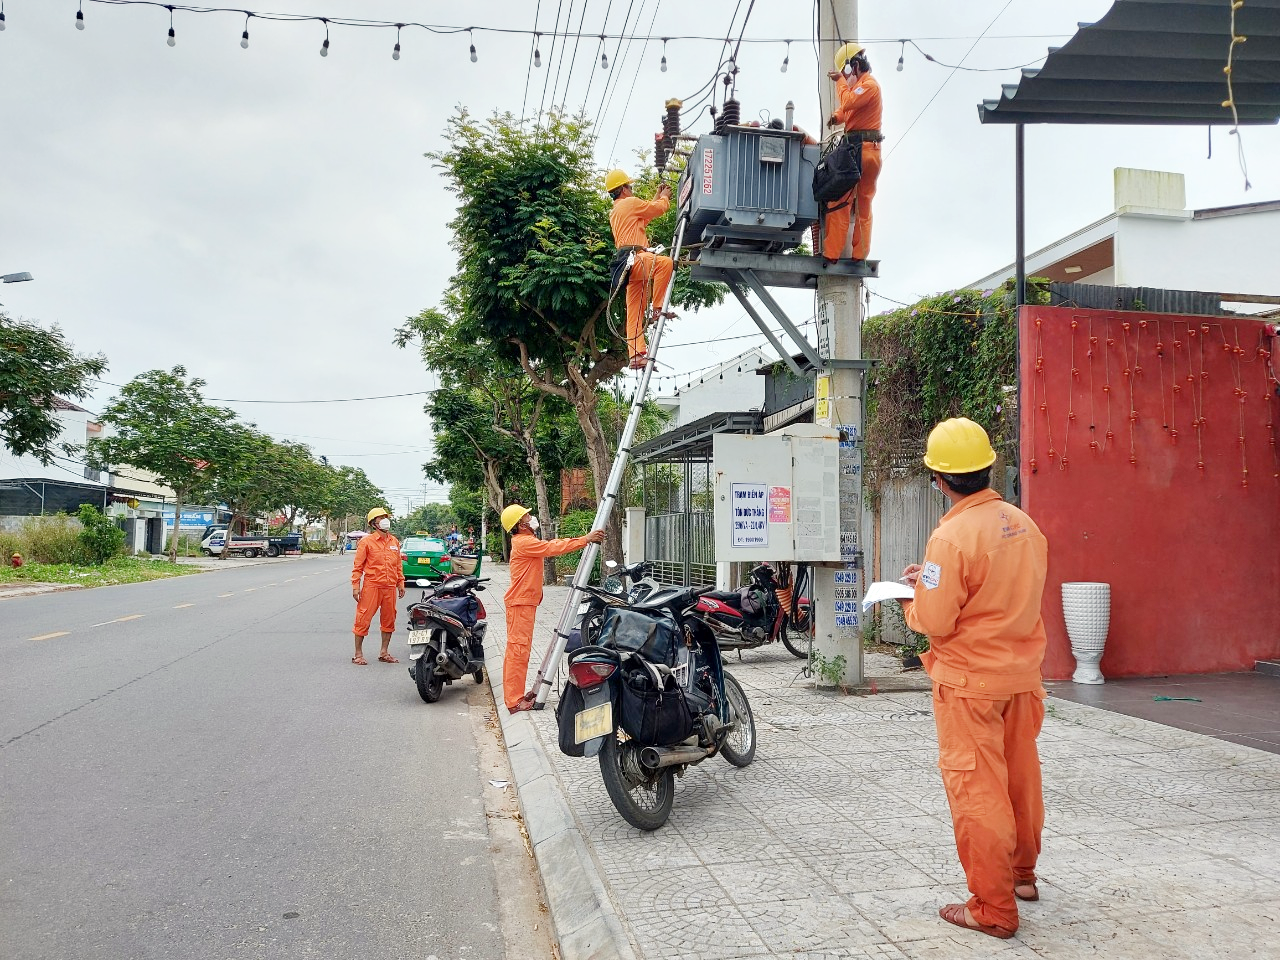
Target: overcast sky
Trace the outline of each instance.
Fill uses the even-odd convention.
[[[600,117],[598,163],[634,167],[634,149],[651,146],[665,98],[690,94],[706,82],[718,61],[718,43],[674,39],[667,45],[668,73],[659,72],[662,43],[607,50],[612,68],[600,70],[598,39],[582,41],[570,80],[570,54],[541,39],[542,69],[530,69],[530,37],[475,32],[478,63],[469,62],[468,38],[403,30],[401,60],[391,60],[394,31],[333,26],[329,56],[321,58],[322,24],[251,21],[249,49],[240,48],[243,14],[176,12],[176,47],[167,47],[168,12],[152,7],[84,2],[85,31],[74,27],[79,0],[5,0],[7,30],[0,34],[0,272],[31,271],[36,281],[0,288],[7,313],[61,326],[80,351],[108,355],[110,381],[120,385],[144,370],[181,364],[208,382],[206,392],[278,438],[304,441],[334,462],[362,466],[401,511],[412,501],[445,499],[442,487],[424,485],[420,465],[431,453],[422,397],[347,403],[249,403],[253,400],[313,400],[423,391],[434,386],[414,352],[394,348],[391,332],[408,316],[438,303],[453,267],[447,228],[453,199],[423,153],[442,147],[441,129],[458,104],[481,116],[497,109],[534,117],[554,59],[560,63],[559,97]],[[885,94],[885,161],[875,205],[873,311],[969,282],[1013,260],[1013,128],[979,126],[975,104],[1018,79],[1017,70],[953,73],[906,47],[904,72],[894,71],[903,37],[944,63],[986,69],[1032,63],[1110,7],[1110,0],[864,0],[858,25]],[[1205,129],[1031,127],[1028,131],[1028,246],[1034,250],[1111,212],[1113,166],[1184,172],[1192,208],[1280,199],[1280,130],[1243,128],[1253,190],[1246,194],[1231,137],[1220,127],[1207,160]],[[263,0],[257,11],[533,30],[539,0]],[[738,90],[745,118],[781,113],[793,99],[800,124],[818,129],[817,72],[811,43],[792,43],[788,73],[780,73],[784,43],[753,43],[742,45]],[[584,34],[617,33],[629,8],[628,34],[725,36],[738,0],[586,0]],[[686,374],[763,341],[739,309],[730,305],[676,322],[663,349],[664,373]],[[812,7],[800,0],[756,0],[747,38],[810,38]],[[570,0],[540,0],[539,28],[546,32]],[[794,294],[786,302],[798,321],[812,315],[812,298]],[[100,410],[115,390],[105,384],[83,405]],[[709,129],[706,113],[686,131]],[[573,4],[574,30],[585,3]]]

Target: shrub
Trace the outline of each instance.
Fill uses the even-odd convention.
[[[124,531],[92,505],[83,503],[79,508],[78,515],[82,528],[78,535],[79,543],[88,560],[95,564],[101,564],[123,552],[125,537]]]

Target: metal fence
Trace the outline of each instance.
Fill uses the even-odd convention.
[[[716,579],[713,515],[707,512],[676,513],[645,517],[645,558],[654,564],[654,576],[659,582],[690,586],[715,585]]]

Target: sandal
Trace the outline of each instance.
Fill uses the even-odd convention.
[[[367,665],[367,661],[361,656],[353,656],[351,660],[352,664],[359,665]]]
[[[648,356],[647,353],[638,353],[629,361],[629,368],[635,370],[640,370],[644,368],[648,360]]]
[[[382,653],[378,658],[379,662],[392,663],[399,663],[400,661],[396,658],[388,653]]]
[[[939,909],[939,915],[944,921],[960,927],[982,933],[1000,939],[1008,939],[1013,937],[1014,931],[995,926],[980,924],[973,926],[966,922],[966,908],[964,904],[948,904]]]
[[[1028,902],[1035,902],[1039,900],[1038,889],[1036,882],[1032,881],[1030,882],[1016,883],[1014,889],[1015,897],[1020,900]],[[1026,896],[1019,892],[1019,888],[1031,888],[1031,894]]]

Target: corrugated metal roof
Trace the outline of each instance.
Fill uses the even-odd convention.
[[[1117,0],[1097,24],[1081,24],[1078,32],[1062,48],[1052,48],[1041,69],[1024,69],[1020,83],[1003,86],[1001,98],[978,105],[982,123],[1129,124],[1190,125],[1233,124],[1232,111],[1222,106],[1228,95],[1224,71],[1231,42],[1231,0]],[[1232,75],[1235,101],[1240,124],[1276,123],[1280,118],[1280,0],[1248,0],[1236,10],[1236,32],[1248,39],[1235,47]]]
[[[1181,291],[1142,287],[1122,287],[1077,283],[1049,283],[1050,306],[1073,306],[1083,309],[1142,311],[1153,313],[1216,316],[1228,315],[1230,311],[1222,310],[1220,294],[1191,291]]]

